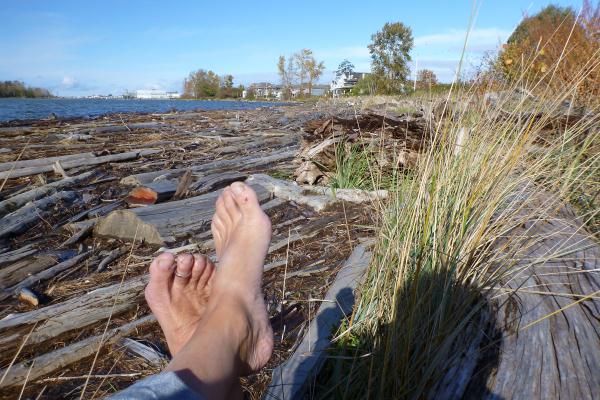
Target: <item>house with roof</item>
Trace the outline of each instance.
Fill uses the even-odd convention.
[[[358,72],[352,72],[350,73],[343,73],[339,75],[331,82],[330,87],[330,91],[334,98],[343,95],[349,94],[352,89],[356,86],[358,82],[366,77],[370,73]]]

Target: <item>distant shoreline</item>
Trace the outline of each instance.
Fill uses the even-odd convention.
[[[156,99],[102,99],[80,98],[51,98],[47,99],[39,98],[35,99],[21,98],[0,98],[0,125],[4,126],[28,123],[33,121],[91,119],[97,119],[108,115],[123,114],[148,114],[178,112],[211,111],[222,110],[238,111],[263,107],[282,106],[294,104],[290,102],[223,99],[200,100],[190,99],[170,99],[166,100]]]

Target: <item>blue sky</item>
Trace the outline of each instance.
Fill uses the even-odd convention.
[[[367,46],[371,36],[387,22],[401,21],[412,28],[415,44],[412,54],[413,60],[418,60],[418,68],[432,68],[442,81],[451,81],[461,52],[465,35],[475,5],[470,1],[296,1],[152,1],[132,0],[122,1],[0,0],[0,80],[22,80],[28,84],[47,87],[58,95],[120,94],[126,89],[131,90],[149,88],[180,90],[183,78],[191,71],[201,68],[211,69],[220,74],[232,73],[237,84],[248,84],[255,81],[277,81],[276,62],[280,54],[287,55],[302,48],[312,48],[317,59],[324,61],[327,69],[321,81],[328,82],[337,66],[345,58],[353,62],[357,70],[368,71],[370,62]],[[546,5],[547,1],[490,0],[478,2],[467,54],[467,65],[476,65],[485,52],[494,50],[505,40],[521,19],[524,13],[533,14]],[[577,10],[581,1],[553,1],[554,5],[570,5]]]

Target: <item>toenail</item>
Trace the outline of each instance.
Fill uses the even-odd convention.
[[[241,195],[244,191],[244,186],[242,183],[238,182],[235,182],[230,186],[235,195]]]
[[[171,260],[163,259],[159,259],[158,262],[158,266],[163,269],[166,269],[171,267],[172,265],[173,267],[173,261]]]

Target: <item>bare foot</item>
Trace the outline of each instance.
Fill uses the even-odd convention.
[[[205,256],[198,254],[181,254],[176,257],[169,253],[163,253],[156,257],[150,265],[150,280],[145,290],[146,300],[157,319],[165,335],[171,353],[174,357],[191,337],[205,312],[212,286],[212,279],[215,268],[212,262]]]
[[[261,289],[264,263],[271,237],[271,224],[269,218],[261,209],[255,192],[248,186],[237,181],[224,190],[217,202],[212,224],[212,228],[219,265],[214,284],[214,291],[220,298],[233,298],[239,300],[247,321],[243,329],[239,356],[246,367],[245,373],[259,371],[268,361],[273,351],[273,335]]]

